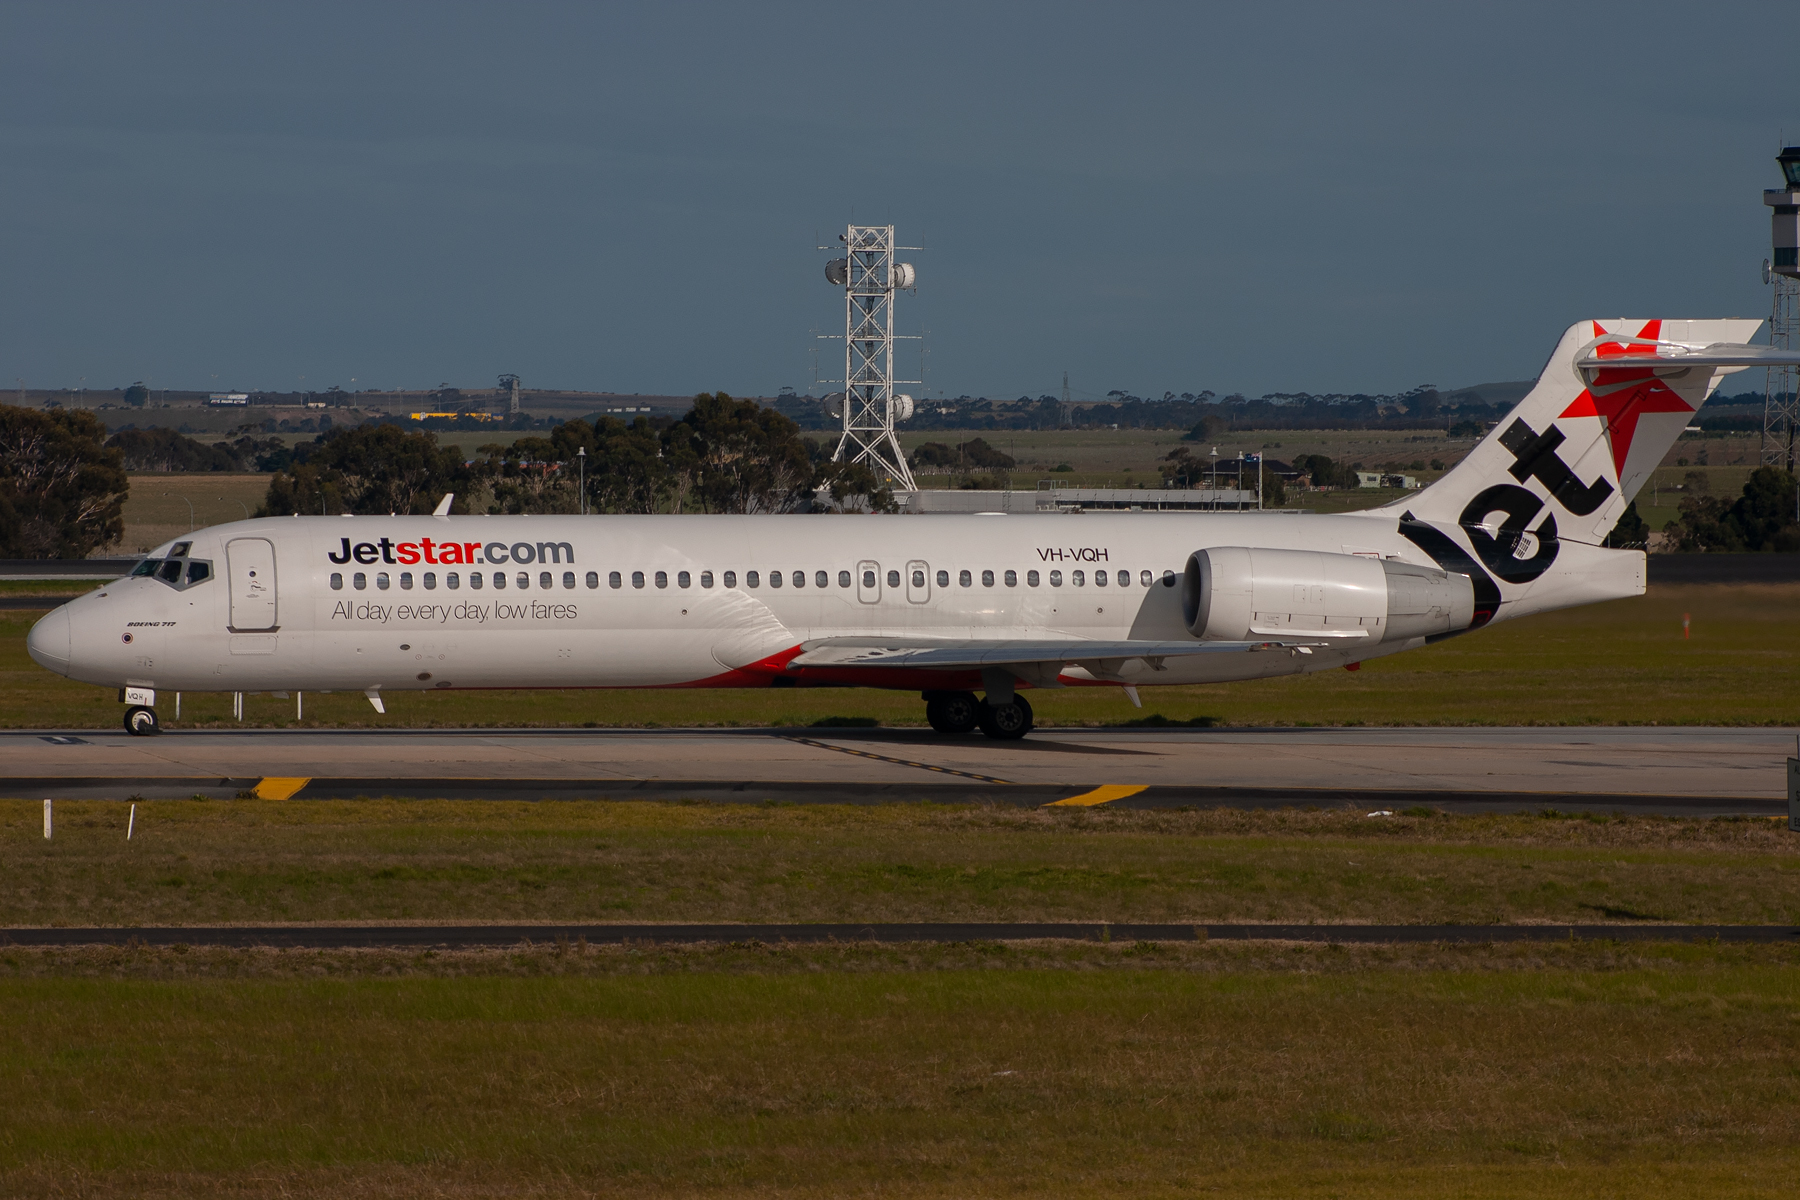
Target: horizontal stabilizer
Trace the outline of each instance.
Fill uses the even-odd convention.
[[[1597,371],[1621,368],[1650,368],[1655,375],[1696,367],[1766,367],[1800,365],[1800,351],[1748,344],[1720,342],[1701,347],[1633,338],[1596,343],[1576,359],[1575,364],[1591,384]]]
[[[1288,650],[1308,653],[1329,643],[1301,641],[1205,641],[1097,640],[1093,639],[933,640],[910,638],[886,639],[842,637],[813,640],[802,645],[802,653],[788,663],[788,669],[813,668],[890,668],[959,669],[1046,664],[1061,665],[1092,662],[1118,662],[1141,658],[1157,669],[1164,658],[1212,654]]]

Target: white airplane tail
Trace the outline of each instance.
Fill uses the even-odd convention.
[[[1477,587],[1477,627],[1496,616],[1504,603],[1530,611],[1642,591],[1642,556],[1597,549],[1635,495],[1725,374],[1748,367],[1800,362],[1800,354],[1745,344],[1762,323],[1758,320],[1613,320],[1580,322],[1566,331],[1531,392],[1448,474],[1421,492],[1378,510],[1400,518],[1400,532],[1447,569],[1471,575]],[[1624,591],[1627,573],[1636,583]]]

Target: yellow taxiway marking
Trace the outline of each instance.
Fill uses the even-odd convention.
[[[1134,795],[1146,790],[1149,785],[1104,785],[1089,792],[1055,801],[1044,806],[1092,806],[1104,804]]]
[[[311,777],[265,777],[252,789],[258,798],[268,800],[285,800],[290,798],[311,782]]]

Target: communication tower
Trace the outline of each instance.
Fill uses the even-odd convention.
[[[894,383],[920,383],[893,378],[893,304],[895,292],[917,286],[914,265],[894,261],[895,249],[919,249],[895,246],[894,226],[849,226],[841,237],[846,255],[826,264],[827,282],[845,289],[844,392],[827,400],[827,412],[842,420],[842,432],[833,460],[865,463],[906,491],[916,487],[895,433],[895,425],[913,416],[913,396],[893,392]]]
[[[498,382],[498,387],[500,391],[509,395],[509,404],[508,411],[509,415],[518,414],[521,410],[519,377],[515,374],[500,375]]]
[[[1066,428],[1072,426],[1072,407],[1071,396],[1067,371],[1064,370],[1062,380],[1061,401],[1059,415],[1059,426]]]
[[[1785,147],[1778,156],[1785,187],[1763,192],[1764,203],[1772,209],[1772,257],[1764,262],[1764,279],[1773,286],[1770,347],[1785,350],[1800,348],[1800,147]],[[1800,374],[1792,364],[1767,368],[1761,463],[1794,469],[1797,427],[1800,423],[1800,399],[1796,395]]]

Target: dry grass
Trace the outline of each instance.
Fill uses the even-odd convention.
[[[10,1033],[0,1043],[0,1093],[32,1101],[0,1106],[0,1191],[13,1195],[728,1196],[1175,1195],[1207,1190],[1245,1196],[1787,1196],[1795,1190],[1800,1114],[1800,969],[1787,949],[1589,947],[1333,950],[1286,947],[973,947],[904,952],[864,947],[663,951],[552,949],[415,959],[376,955],[111,951],[62,956],[0,951],[0,994]]]
[[[420,801],[162,802],[139,804],[136,837],[125,841],[126,806],[102,801],[60,803],[55,841],[41,839],[41,803],[0,801],[0,924],[179,924],[365,920],[500,922],[1053,920],[1209,923],[1272,921],[1419,923],[1667,921],[1702,923],[1800,923],[1800,841],[1772,820],[1569,819],[1515,816],[1405,816],[1383,821],[1337,812],[1108,812],[898,805],[866,807]]]

